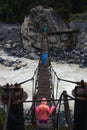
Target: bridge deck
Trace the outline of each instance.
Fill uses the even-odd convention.
[[[38,85],[36,97],[36,100],[40,100],[45,97],[47,99],[51,99],[52,91],[50,83],[51,85],[51,74],[50,69],[51,65],[50,67],[50,60],[48,55],[47,60],[46,64],[45,65],[42,61],[42,56],[39,63],[39,67],[37,68],[39,68],[38,73]],[[53,128],[52,118],[50,117],[47,124],[42,124],[38,123],[38,120],[37,123],[37,127],[42,129],[46,129],[44,130],[48,129],[52,130]],[[48,42],[47,44],[48,41],[46,37],[44,37],[42,38],[42,42],[41,47],[42,45],[41,50],[42,48],[41,53],[41,57],[43,52],[49,53],[48,52]],[[51,102],[48,102],[48,105],[51,106]],[[39,102],[38,101],[37,105],[41,104]]]
[[[37,100],[41,100],[44,96],[46,99],[51,99],[51,95],[52,91],[51,93],[50,83],[51,77],[50,70],[50,66],[48,61],[47,64],[44,64],[40,63],[39,71],[38,78],[38,86],[37,90],[38,88],[37,95]],[[43,127],[45,130],[48,129],[52,130],[53,128],[52,118],[50,117],[47,124],[42,124],[38,123],[38,120],[37,123],[37,127],[42,129]],[[49,101],[48,103],[49,107],[51,104]],[[36,104],[39,105],[39,103]]]
[[[50,81],[50,68],[49,70],[50,67],[48,63],[45,65],[41,63],[40,66],[39,71],[39,73],[38,76],[39,74],[38,79],[38,86],[37,99],[40,100],[44,97],[48,99],[51,99],[51,94]]]

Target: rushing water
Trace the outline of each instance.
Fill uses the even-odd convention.
[[[21,68],[22,69],[16,70],[15,71],[13,67],[7,67],[5,66],[0,64],[0,84],[5,85],[7,83],[11,84],[12,82],[12,84],[17,83],[19,83],[28,79],[32,78],[33,75],[35,70],[36,70],[36,68],[38,64],[38,60],[31,60],[24,58],[20,58],[19,60],[23,61],[22,62],[27,64],[26,66]],[[52,62],[52,65],[59,78],[66,79],[64,80],[76,81],[80,81],[82,79],[87,82],[87,68],[79,68],[79,65],[73,64],[60,64]],[[75,85],[75,84],[70,83],[62,81],[59,81],[59,85],[58,83],[59,89],[59,97],[62,92],[62,91],[66,90],[69,95],[72,95],[72,89],[74,89]],[[22,85],[22,86],[27,93],[28,95],[28,99],[26,100],[32,100],[32,82],[30,81],[26,83]],[[7,59],[12,61],[18,59],[17,56],[16,58],[14,57],[8,57],[6,54],[0,53],[0,56],[2,56],[2,58]],[[29,108],[30,104],[24,104],[24,108]]]

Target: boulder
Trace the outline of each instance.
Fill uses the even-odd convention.
[[[23,41],[23,45],[25,49],[27,49],[30,53],[30,48],[33,47],[37,49],[38,48],[40,49],[41,40],[42,36],[43,27],[47,27],[48,28],[48,32],[54,32],[67,31],[68,29],[64,22],[63,21],[58,15],[56,11],[55,11],[51,8],[46,8],[42,6],[38,6],[36,7],[31,10],[29,15],[25,17],[23,24],[22,22],[21,31]],[[50,47],[55,48],[55,47],[59,48],[61,47],[62,49],[62,46],[59,41],[61,39],[57,37],[59,36],[58,35],[54,35],[56,36],[52,36],[48,38]],[[64,36],[63,35],[63,39],[66,40],[67,40],[68,37]]]

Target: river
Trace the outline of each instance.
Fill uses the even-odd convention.
[[[11,84],[18,83],[19,83],[28,79],[32,78],[33,75],[35,70],[36,70],[36,68],[38,64],[38,60],[32,60],[24,58],[21,58],[9,56],[2,51],[0,51],[0,57],[13,61],[16,61],[14,60],[18,59],[22,61],[22,63],[26,63],[27,65],[18,70],[14,70],[14,68],[12,67],[8,67],[1,64],[0,65],[0,83],[1,85],[5,85],[7,83]],[[52,61],[52,65],[59,78],[66,79],[64,80],[77,81],[81,81],[82,79],[87,82],[87,68],[80,68],[79,65],[75,64],[61,64],[53,62]],[[72,96],[72,90],[74,89],[75,85],[75,84],[70,83],[62,81],[59,81],[59,97],[62,92],[62,91],[66,90],[68,94]],[[28,95],[28,99],[26,100],[32,100],[32,81],[31,83],[30,81],[22,85],[23,89],[24,87],[24,91],[26,91]],[[26,109],[29,108],[30,104],[24,104],[24,108]]]

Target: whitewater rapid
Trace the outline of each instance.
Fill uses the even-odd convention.
[[[32,78],[33,75],[35,70],[36,70],[38,64],[38,60],[32,60],[24,58],[21,58],[9,56],[6,54],[2,52],[0,52],[0,57],[13,61],[16,61],[14,60],[18,59],[22,61],[22,63],[26,63],[27,65],[18,70],[14,70],[14,68],[12,67],[8,67],[1,64],[0,65],[0,83],[1,85],[5,85],[6,83],[13,84],[17,83],[21,83],[21,82],[26,80]],[[76,81],[74,82],[79,81],[83,80],[82,79],[86,82],[87,82],[87,68],[80,68],[79,65],[73,64],[60,64],[53,62],[52,61],[52,65],[59,78],[66,79],[64,80]],[[63,91],[67,91],[68,94],[72,96],[72,90],[74,89],[75,85],[75,84],[70,83],[62,81],[59,81],[58,86],[59,88],[58,93],[59,93],[58,95],[59,97],[62,92]],[[31,81],[24,83],[22,86],[24,90],[25,91],[26,91],[28,95],[28,99],[26,100],[32,100],[32,82]],[[32,103],[25,103],[24,106],[25,109],[28,109],[31,104]]]

